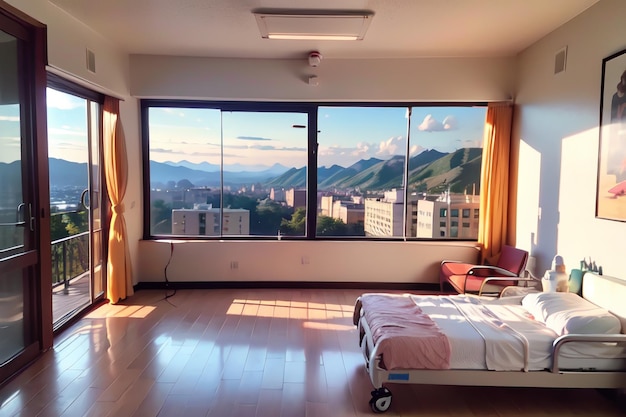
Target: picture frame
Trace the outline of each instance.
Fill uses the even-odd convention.
[[[611,220],[626,222],[626,48],[603,59],[602,68],[599,136],[599,157],[596,193],[596,217]]]

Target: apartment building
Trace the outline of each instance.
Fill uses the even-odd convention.
[[[250,234],[250,210],[226,208],[222,210],[202,205],[196,204],[193,209],[172,209],[172,234],[178,236],[182,235],[197,236],[210,236],[233,235],[244,236]]]

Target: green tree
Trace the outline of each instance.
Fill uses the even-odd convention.
[[[280,230],[281,234],[292,236],[302,236],[305,234],[306,212],[305,208],[297,208],[289,220],[285,219],[281,220]]]
[[[89,230],[88,217],[88,213],[87,209],[82,211],[74,212],[70,212],[63,215],[66,226],[65,227],[67,231],[70,236],[84,232]]]
[[[66,225],[63,220],[64,214],[56,212],[56,209],[53,210],[55,211],[51,213],[50,221],[51,235],[51,241],[55,241],[63,238],[69,236],[69,234],[66,228]]]
[[[194,186],[189,180],[185,179],[180,179],[176,185],[176,188],[181,189],[189,189],[194,187]]]
[[[364,227],[364,221],[360,221],[356,223],[347,224],[347,232],[346,234],[350,236],[365,236]]]
[[[317,219],[316,232],[317,236],[341,236],[346,235],[348,230],[347,226],[341,219],[337,219],[327,216],[319,216]]]
[[[251,215],[251,222],[250,229],[252,234],[263,235],[276,235],[280,229],[282,221],[290,218],[290,209],[272,200],[264,200],[257,205],[255,220],[253,221]]]
[[[154,201],[152,205],[151,216],[153,226],[152,227],[152,233],[157,234],[170,234],[172,231],[171,217],[172,215],[172,209],[171,205],[166,204],[164,200],[159,199]]]

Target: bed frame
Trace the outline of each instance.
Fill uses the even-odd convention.
[[[550,370],[525,372],[519,371],[455,370],[433,370],[429,369],[387,370],[380,366],[381,359],[376,346],[370,353],[369,346],[374,346],[370,329],[366,321],[361,319],[361,312],[355,310],[354,322],[359,330],[360,345],[364,355],[369,376],[374,387],[370,404],[373,412],[385,412],[391,404],[392,393],[383,384],[394,383],[446,385],[568,388],[626,388],[626,369],[614,371],[571,371],[559,369],[558,361],[560,349],[569,342],[616,342],[626,346],[626,289],[626,281],[608,276],[603,276],[588,272],[583,277],[582,294],[584,298],[608,310],[619,318],[622,324],[622,333],[611,335],[576,335],[570,334],[559,337],[553,343],[553,364]]]

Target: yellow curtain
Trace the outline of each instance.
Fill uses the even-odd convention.
[[[511,132],[513,105],[506,103],[497,103],[488,105],[484,135],[481,176],[480,206],[478,242],[481,246],[481,257],[483,262],[492,259],[500,253],[501,247],[506,243],[508,201],[509,193],[509,171]]]
[[[105,97],[103,126],[104,140],[104,162],[106,181],[109,199],[111,203],[112,214],[109,231],[107,271],[107,299],[114,304],[132,295],[133,291],[130,258],[128,246],[123,202],[127,186],[128,168],[124,134],[119,115],[119,100],[111,97]]]

